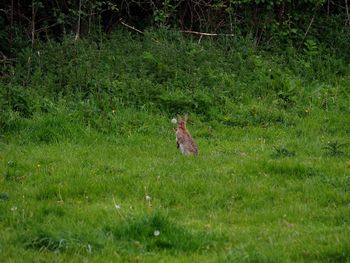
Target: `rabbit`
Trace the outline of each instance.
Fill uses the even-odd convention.
[[[186,124],[188,118],[188,114],[186,113],[183,120],[179,114],[178,116],[176,134],[176,138],[177,148],[179,148],[184,155],[197,155],[198,153],[198,148],[196,143],[187,129]]]

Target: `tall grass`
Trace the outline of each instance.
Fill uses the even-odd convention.
[[[117,110],[128,108],[143,112],[149,112],[171,116],[176,113],[187,111],[195,114],[204,120],[214,120],[231,125],[262,125],[274,124],[291,125],[295,122],[294,117],[305,117],[312,108],[328,110],[334,108],[343,112],[348,112],[347,101],[349,94],[349,68],[347,62],[321,46],[312,42],[300,52],[290,49],[284,53],[272,54],[257,50],[248,38],[224,38],[218,41],[202,40],[199,44],[196,38],[185,37],[176,32],[162,30],[146,32],[145,36],[135,36],[126,32],[118,31],[108,39],[102,39],[97,42],[90,39],[84,39],[77,42],[68,37],[61,43],[51,42],[40,44],[35,50],[25,49],[20,55],[16,67],[11,71],[16,73],[3,80],[1,92],[2,129],[11,130],[12,120],[22,117],[28,118],[35,114],[64,112],[65,117],[92,127],[111,131],[115,128],[113,124]]]
[[[75,42],[68,37],[61,43],[52,42],[42,43],[34,50],[24,50],[11,74],[1,80],[0,103],[0,261],[29,261],[82,262],[120,261],[243,262],[350,261],[349,206],[350,194],[349,157],[349,67],[346,61],[320,46],[310,45],[301,51],[289,50],[274,53],[256,49],[249,38],[224,38],[216,41],[186,37],[171,31],[148,31],[143,37],[122,32],[98,41],[83,39]],[[187,159],[176,150],[174,128],[170,120],[179,112],[189,112],[188,127],[199,146],[199,157]]]

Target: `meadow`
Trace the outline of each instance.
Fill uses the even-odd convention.
[[[23,51],[16,66],[9,71],[9,78],[1,82],[0,143],[0,262],[278,262],[350,262],[350,140],[350,68],[347,60],[313,42],[299,50],[291,48],[273,52],[255,48],[250,38],[203,39],[200,43],[196,37],[184,37],[178,33],[159,30],[147,32],[141,37],[122,31],[104,39],[82,39],[77,43],[68,36],[62,43],[50,42]],[[188,127],[199,146],[199,156],[182,156],[175,144],[175,126],[170,121],[179,113],[189,112]]]

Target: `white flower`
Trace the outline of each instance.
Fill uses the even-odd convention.
[[[155,230],[154,232],[154,236],[159,236],[160,235],[160,231],[159,230]]]
[[[178,121],[174,118],[170,121],[174,124],[178,123],[176,122]]]
[[[152,198],[148,195],[145,196],[146,201],[150,201]]]
[[[117,209],[121,209],[121,205],[115,204],[115,208]]]

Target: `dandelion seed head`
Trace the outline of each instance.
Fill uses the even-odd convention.
[[[150,201],[152,198],[148,195],[145,196],[146,201]]]
[[[155,230],[154,232],[154,236],[159,236],[160,235],[160,231],[159,230]]]
[[[174,118],[170,121],[174,124],[178,123],[176,122],[178,121]]]

